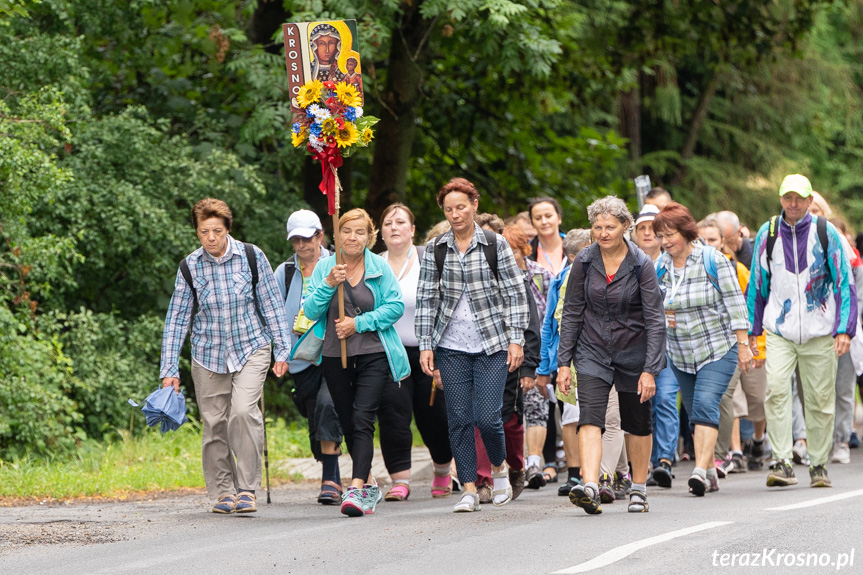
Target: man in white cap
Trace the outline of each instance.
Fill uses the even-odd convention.
[[[340,505],[342,491],[338,463],[342,433],[337,415],[320,367],[300,359],[289,362],[288,372],[293,376],[292,397],[300,414],[308,419],[310,445],[315,458],[322,463],[322,483],[317,502],[327,505]],[[314,324],[306,318],[302,311],[303,301],[308,292],[310,278],[317,262],[331,253],[322,246],[323,236],[321,221],[313,211],[299,210],[291,214],[287,222],[287,238],[294,247],[294,255],[276,269],[275,277],[285,305],[286,318],[292,327],[291,346],[296,345],[298,338]]]
[[[856,291],[849,261],[844,255],[839,231],[824,218],[811,215],[808,210],[812,202],[812,185],[806,177],[795,173],[786,177],[779,188],[782,213],[762,225],[756,238],[751,277],[747,296],[750,322],[749,345],[755,351],[757,336],[766,331],[766,356],[767,389],[765,403],[768,436],[777,462],[767,479],[767,486],[784,486],[797,484],[792,465],[792,410],[791,377],[797,367],[804,397],[810,462],[810,487],[832,487],[825,468],[833,438],[835,411],[835,379],[838,357],[848,352],[856,329],[857,306]]]
[[[659,212],[660,208],[652,204],[644,204],[635,221],[635,227],[633,237],[635,243],[640,248],[655,262],[661,254],[660,244],[655,237],[652,224],[656,216]]]

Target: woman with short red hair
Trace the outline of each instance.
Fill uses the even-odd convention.
[[[719,426],[719,405],[738,364],[743,373],[748,373],[754,357],[748,339],[748,313],[733,264],[719,251],[698,241],[698,227],[689,210],[680,204],[672,202],[662,209],[652,223],[655,235],[665,252],[657,262],[657,273],[664,298],[669,363],[679,384],[684,405],[694,428],[695,468],[688,482],[690,493],[699,496],[719,489],[713,454]]]

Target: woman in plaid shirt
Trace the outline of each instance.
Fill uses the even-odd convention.
[[[745,303],[733,264],[719,251],[696,242],[698,231],[696,222],[686,207],[672,202],[660,211],[653,223],[654,232],[666,253],[657,263],[657,270],[664,295],[668,353],[672,369],[679,383],[684,405],[694,427],[695,468],[688,482],[690,492],[697,496],[718,490],[718,481],[713,454],[719,426],[719,405],[738,364],[743,373],[748,373],[753,360],[748,338],[749,323]],[[709,268],[715,269],[715,278],[708,272]],[[705,262],[705,258],[713,258],[713,264]]]
[[[420,364],[424,372],[441,382],[445,392],[450,440],[459,478],[465,489],[463,497],[454,507],[455,512],[479,511],[479,499],[476,489],[477,467],[474,427],[479,429],[491,463],[494,487],[492,498],[495,505],[505,505],[513,496],[505,462],[506,454],[501,410],[507,373],[519,368],[523,359],[524,331],[528,328],[529,311],[522,272],[518,269],[511,249],[505,239],[491,232],[487,235],[475,222],[479,194],[472,183],[462,178],[454,178],[441,189],[437,199],[451,225],[451,230],[427,244],[421,264],[418,288],[415,329],[420,349]],[[440,274],[435,251],[446,247]],[[485,256],[492,246],[496,251],[496,267]]]

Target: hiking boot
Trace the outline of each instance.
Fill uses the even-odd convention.
[[[558,496],[568,496],[571,490],[577,485],[583,485],[582,479],[575,477],[570,477],[564,484],[559,487],[558,492]]]
[[[615,499],[615,495],[611,483],[611,479],[607,474],[603,474],[600,476],[599,487],[599,495],[601,503],[613,503]]]
[[[671,467],[669,463],[665,461],[660,461],[660,465],[653,469],[653,478],[656,482],[658,486],[665,488],[670,488],[672,485],[672,479],[674,476],[671,471]]]
[[[623,474],[622,475],[618,472],[615,472],[614,479],[612,483],[612,488],[617,499],[624,499],[631,491],[632,481],[629,473]]]
[[[515,501],[525,488],[525,480],[526,474],[524,469],[517,470],[509,469],[509,477],[512,490],[512,500]]]
[[[795,476],[791,463],[787,460],[777,461],[772,470],[768,475],[766,483],[767,487],[796,485],[798,482]]]
[[[715,459],[714,466],[717,472],[717,476],[720,478],[726,478],[728,473],[733,473],[734,465],[731,457],[727,457],[725,460]]]
[[[731,473],[746,473],[748,470],[747,461],[743,454],[734,452],[736,453],[732,453],[730,460],[731,464],[730,468],[728,472]]]
[[[795,442],[792,450],[794,463],[800,465],[810,465],[810,460],[808,455],[807,444],[805,440],[800,439]]]
[[[765,447],[766,439],[762,439],[761,441],[753,440],[750,456],[747,459],[747,468],[751,471],[758,471],[763,469],[763,463],[765,455]]]
[[[364,484],[362,491],[362,498],[364,514],[374,514],[377,505],[383,498],[383,494],[379,487],[375,484]]]
[[[826,468],[824,465],[811,466],[809,472],[811,478],[810,487],[816,488],[821,487],[832,487],[832,483],[828,476]]]
[[[361,490],[354,487],[349,487],[342,495],[342,501],[340,510],[342,514],[352,517],[360,517],[365,514],[364,507],[364,501]]]
[[[582,508],[589,514],[601,514],[602,510],[598,493],[592,493],[592,489],[582,485],[576,485],[569,494],[570,503]]]
[[[689,493],[699,497],[703,497],[710,487],[710,484],[707,479],[693,473],[688,481]]]
[[[707,492],[715,492],[719,491],[719,482],[717,476],[707,476],[708,487]]]
[[[648,475],[645,485],[648,487],[653,487],[658,486],[658,484],[653,475],[654,475],[652,469],[651,471]]]
[[[532,465],[526,469],[526,474],[527,488],[534,489],[538,489],[546,484],[546,481],[538,466]]]
[[[834,446],[831,458],[831,462],[835,463],[844,464],[850,464],[850,446],[846,443],[836,443]]]

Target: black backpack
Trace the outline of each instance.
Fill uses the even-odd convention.
[[[779,222],[779,216],[772,216],[769,222],[766,250],[768,269],[768,277],[772,276],[771,262],[772,264],[772,253],[777,239]],[[830,269],[827,263],[828,246],[829,244],[827,230],[827,221],[824,217],[816,216],[816,230],[825,258],[825,268],[829,279],[830,277]]]
[[[252,244],[239,242],[244,248],[246,254],[252,277],[252,290],[255,308],[256,312],[265,326],[265,321],[260,310],[256,288],[257,288],[258,279],[257,258]],[[192,323],[198,310],[198,300],[190,270],[185,257],[179,263],[179,267],[181,274],[192,291],[193,302],[192,315]]]
[[[486,260],[493,273],[496,280],[500,281],[497,254],[497,233],[487,230],[482,230],[486,237],[487,243],[482,245]],[[442,276],[447,250],[447,243],[440,241],[443,236],[443,234],[435,238],[434,249],[435,260],[439,278],[443,277]]]

